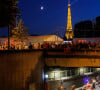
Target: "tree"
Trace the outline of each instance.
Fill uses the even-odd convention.
[[[19,41],[17,40],[23,41],[23,40],[28,38],[29,34],[29,32],[27,28],[27,27],[24,26],[23,24],[24,24],[22,20],[19,20],[17,27],[15,27],[12,31],[12,37],[13,37],[15,41]]]

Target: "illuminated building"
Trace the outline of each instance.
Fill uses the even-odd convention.
[[[20,46],[21,48],[19,49],[28,49],[29,44],[30,42],[33,46],[34,43],[34,49],[38,49],[37,45],[38,47],[38,42],[41,46],[43,43],[53,43],[58,44],[63,42],[63,39],[60,37],[55,36],[57,35],[45,35],[41,36],[28,36],[26,40],[25,38],[22,43],[20,39],[15,41],[15,38],[11,37],[10,40],[10,46],[13,45],[15,46],[15,49]],[[4,50],[3,49],[4,46],[6,49],[7,51],[7,49],[6,46],[7,47],[7,43],[8,41],[6,37],[4,38],[0,38],[0,50]],[[57,40],[58,38],[58,42]]]
[[[73,39],[73,32],[72,28],[71,15],[71,10],[70,6],[71,6],[69,2],[68,5],[68,10],[67,23],[67,28],[65,36],[66,36],[67,40]]]

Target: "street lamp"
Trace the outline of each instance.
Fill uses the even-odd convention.
[[[63,26],[58,26],[57,24],[57,42],[58,42],[59,30],[59,28],[63,29],[67,28]]]

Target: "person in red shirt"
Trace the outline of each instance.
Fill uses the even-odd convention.
[[[75,90],[75,85],[73,85],[71,89],[71,90]]]

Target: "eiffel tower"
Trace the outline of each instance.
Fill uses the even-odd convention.
[[[74,36],[72,28],[71,15],[71,9],[70,5],[71,7],[70,2],[69,0],[68,5],[68,10],[67,23],[66,34],[65,35],[67,39],[68,40],[72,40],[73,38],[73,34]]]

